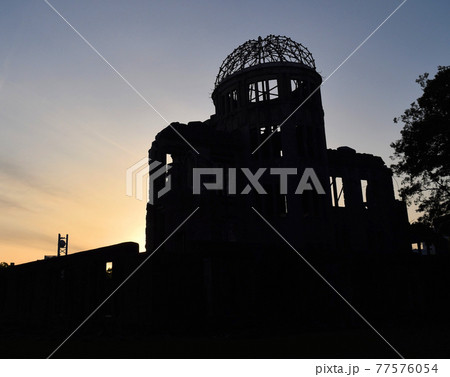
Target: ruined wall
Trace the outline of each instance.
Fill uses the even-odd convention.
[[[356,153],[353,149],[346,147],[341,147],[336,150],[328,150],[330,181],[332,196],[331,202],[337,249],[343,252],[358,252],[378,254],[406,253],[411,249],[408,240],[408,221],[405,203],[395,199],[391,171],[384,163],[381,158],[373,155]]]

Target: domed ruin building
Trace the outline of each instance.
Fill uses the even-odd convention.
[[[256,209],[266,219],[297,249],[307,253],[399,253],[410,249],[406,234],[408,222],[405,204],[395,199],[391,171],[380,157],[359,153],[348,147],[341,147],[336,150],[327,149],[320,87],[323,77],[317,72],[314,59],[306,47],[286,37],[270,35],[265,38],[247,41],[232,52],[224,61],[219,69],[212,97],[216,112],[205,122],[173,123],[158,134],[149,152],[150,162],[157,161],[169,164],[165,174],[154,180],[152,204],[147,205],[147,251],[156,248],[193,209],[200,207],[198,211],[168,243],[166,249],[176,252],[206,252],[207,259],[219,250],[252,250],[282,242],[252,208]],[[193,195],[193,172],[194,168],[223,168],[223,190],[207,190],[203,183],[215,183],[215,176],[202,176],[202,194]],[[241,194],[249,182],[242,169],[248,169],[254,175],[260,168],[267,168],[258,181],[266,192],[262,195],[252,187],[248,194]],[[308,180],[314,190],[297,191],[300,178],[305,169],[312,169],[320,182],[322,191]],[[171,189],[159,198],[154,194],[163,189],[170,178]],[[282,174],[287,179],[287,190],[282,191]],[[236,176],[237,186],[230,189],[229,184]]]

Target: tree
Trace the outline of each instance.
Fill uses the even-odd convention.
[[[5,268],[9,267],[8,263],[4,262],[0,262],[0,268]]]
[[[418,211],[423,213],[419,221],[431,225],[436,220],[450,213],[450,76],[450,66],[439,66],[437,73],[433,79],[429,79],[428,72],[422,75],[415,81],[421,86],[423,93],[399,118],[394,118],[394,123],[403,122],[404,126],[401,132],[401,139],[394,142],[390,146],[395,150],[393,159],[398,161],[392,166],[393,172],[402,177],[402,186],[400,190],[400,196],[409,204],[414,203],[418,205]]]

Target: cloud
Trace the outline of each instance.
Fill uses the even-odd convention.
[[[4,210],[11,209],[15,209],[28,211],[33,212],[30,208],[28,208],[21,204],[20,200],[15,200],[10,198],[2,197],[0,197],[0,208]]]
[[[15,185],[19,184],[28,188],[30,188],[44,194],[60,197],[61,196],[67,196],[68,192],[67,189],[62,189],[50,184],[39,177],[30,173],[30,170],[18,165],[4,159],[0,159],[0,178],[3,178],[2,186],[3,190],[11,190],[15,191]]]
[[[11,243],[19,247],[21,243],[27,246],[33,243],[37,245],[46,245],[53,242],[56,246],[56,238],[52,237],[40,232],[25,228],[2,226],[0,229],[0,237],[3,243]]]

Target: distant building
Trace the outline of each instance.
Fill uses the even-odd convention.
[[[0,324],[8,324],[13,326],[26,324],[28,326],[38,328],[43,327],[57,329],[67,326],[74,326],[81,321],[110,294],[111,290],[124,280],[132,271],[142,258],[139,254],[139,247],[137,243],[128,242],[58,257],[47,256],[42,260],[22,264],[7,268],[0,272]],[[101,322],[106,314],[113,313],[117,316],[121,308],[129,304],[130,294],[110,300],[101,310],[99,316]]]
[[[207,121],[186,124],[173,123],[158,134],[149,152],[150,159],[170,164],[166,179],[170,174],[171,190],[147,206],[147,251],[156,248],[178,224],[198,205],[201,209],[168,243],[168,249],[198,251],[215,247],[233,249],[275,243],[273,233],[251,208],[255,208],[296,247],[305,252],[337,253],[401,253],[411,249],[408,238],[408,221],[405,203],[395,199],[391,172],[380,157],[357,153],[351,148],[341,147],[336,150],[327,149],[320,89],[322,77],[317,73],[313,57],[305,47],[286,37],[271,35],[263,39],[250,40],[237,48],[225,59],[219,70],[212,95],[216,111]],[[264,174],[259,181],[267,193],[262,195],[253,190],[247,195],[240,195],[247,182],[240,168],[248,168],[254,174],[259,168],[296,169],[300,173],[312,167],[326,193],[319,195],[316,190],[306,190],[300,195],[295,193],[299,177],[288,176],[288,191],[284,194],[280,188],[280,175]],[[238,183],[236,192],[203,190],[201,195],[193,195],[193,168],[225,168],[224,187],[230,182],[229,168],[235,168]],[[156,182],[155,192],[166,184],[163,177]],[[172,128],[192,144],[199,153],[195,152]]]

